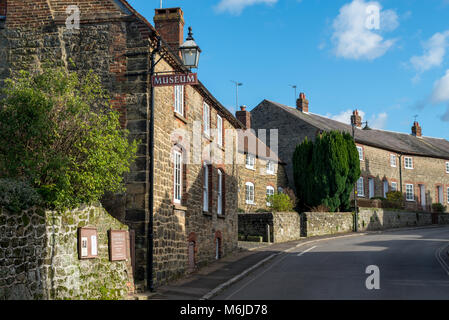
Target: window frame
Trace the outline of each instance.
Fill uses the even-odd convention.
[[[267,186],[266,189],[266,196],[268,200],[268,197],[275,194],[275,188],[272,186]],[[271,207],[272,205],[272,203],[267,200],[266,203],[267,207]],[[269,193],[269,191],[271,192],[273,193]]]
[[[184,86],[182,85],[176,85],[178,86],[174,86],[174,112],[184,117]]]
[[[179,150],[175,149],[174,151],[173,149],[173,202],[176,204],[181,204],[182,202],[182,193],[183,183],[182,179],[183,173],[183,155],[181,150]]]
[[[356,146],[358,151],[359,156],[359,160],[362,161],[364,161],[364,150],[362,146]]]
[[[203,212],[209,212],[209,172],[209,168],[207,164],[205,162],[203,165]]]
[[[217,191],[217,215],[223,215],[223,172],[219,169],[218,168],[217,173],[218,188]]]
[[[246,182],[245,185],[245,203],[250,205],[254,205],[255,203],[255,187],[254,183],[250,182]],[[248,193],[248,188],[251,189],[252,187],[252,194],[250,189]],[[252,195],[252,197],[248,197],[248,195]]]
[[[203,104],[203,133],[208,137],[210,137],[210,107],[205,101]]]
[[[360,177],[357,181],[357,196],[360,197],[365,197],[365,186],[364,177]],[[359,192],[359,184],[361,181],[361,187],[362,193]]]
[[[404,157],[404,168],[410,170],[414,169],[413,162],[413,157]],[[407,159],[410,159],[410,165],[412,166],[408,167],[407,164]]]
[[[397,166],[397,156],[393,154],[390,154],[390,167],[396,168]],[[393,162],[393,158],[394,160],[394,165]]]
[[[217,142],[218,146],[223,147],[223,119],[218,113],[217,115]]]
[[[446,173],[449,174],[449,162],[446,162]]]
[[[248,153],[246,155],[245,166],[246,168],[251,170],[255,170],[256,157],[252,154]],[[248,160],[251,159],[253,160],[248,164]]]
[[[275,165],[273,161],[269,160],[268,159],[266,166],[266,173],[269,174],[274,175],[275,173]]]
[[[447,202],[449,205],[449,185],[447,188]]]
[[[398,191],[398,186],[396,181],[392,181],[391,184],[391,191],[395,192]]]
[[[413,184],[406,184],[405,187],[406,201],[410,202],[414,202],[415,201],[414,186]],[[411,187],[411,193],[413,198],[409,198],[408,195],[409,197],[409,192],[408,188]]]

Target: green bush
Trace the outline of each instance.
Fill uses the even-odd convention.
[[[35,189],[31,187],[28,183],[11,179],[0,179],[0,206],[5,208],[11,212],[19,212],[27,209],[35,205],[41,204],[41,199],[39,195]]]
[[[350,207],[350,197],[355,183],[360,176],[360,163],[358,153],[354,142],[352,138],[349,134],[336,131],[322,133],[316,137],[314,142],[310,141],[306,138],[301,144],[296,147],[292,160],[293,166],[294,181],[297,195],[299,199],[298,206],[300,211],[307,211],[316,206],[323,205],[329,208],[331,212],[340,211],[347,211]]]
[[[270,209],[274,212],[288,212],[293,211],[294,204],[288,195],[283,193],[276,193],[276,194],[268,196],[267,197],[267,202],[271,203]]]
[[[44,67],[43,71],[34,73],[21,71],[11,79],[7,79],[2,93],[5,97],[0,103],[0,176],[20,180],[26,180],[37,190],[47,206],[60,209],[76,207],[81,204],[98,201],[105,192],[124,192],[123,178],[135,157],[137,149],[137,141],[129,142],[128,131],[122,129],[119,120],[119,114],[110,107],[108,98],[101,87],[99,78],[91,72],[80,78],[76,72],[69,72],[63,68]]]
[[[386,194],[387,196],[387,201],[385,201],[385,206],[397,209],[401,209],[404,208],[404,204],[405,198],[402,192],[398,191],[391,191]]]
[[[434,203],[433,202],[432,207],[433,212],[442,213],[446,211],[446,207],[444,206],[440,203]]]

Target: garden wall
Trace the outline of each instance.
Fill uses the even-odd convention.
[[[134,286],[131,260],[110,262],[108,244],[108,230],[128,230],[128,228],[112,217],[101,206],[89,206],[75,210],[59,213],[36,208],[18,213],[10,213],[0,207],[0,299],[126,299],[133,291]],[[85,260],[78,260],[78,239],[77,232],[80,227],[97,227],[98,254],[97,258]],[[130,252],[128,242],[127,252]]]
[[[263,236],[263,241],[268,242],[268,229],[270,234],[269,237],[271,242],[277,243],[298,240],[300,237],[300,215],[296,212],[284,212],[280,213],[253,213],[239,214],[238,216],[239,234],[246,236]]]
[[[377,208],[360,208],[358,219],[358,231],[371,231],[397,228],[412,227],[432,225],[432,214],[421,212],[411,212]],[[353,232],[354,218],[353,213],[346,213],[310,212],[301,214],[302,236],[306,237],[328,235],[340,233]],[[438,215],[438,224],[449,224],[449,214],[443,213]]]

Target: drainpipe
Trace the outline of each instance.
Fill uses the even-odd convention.
[[[403,190],[402,175],[402,159],[403,155],[402,152],[399,156],[399,166],[400,182],[400,191],[402,194]]]
[[[150,159],[149,178],[149,193],[148,210],[149,214],[148,233],[147,279],[147,287],[152,293],[154,290],[154,283],[153,279],[154,271],[154,229],[153,225],[154,207],[154,108],[154,87],[152,84],[152,78],[155,72],[155,67],[157,63],[155,60],[156,54],[160,52],[161,48],[161,39],[157,38],[157,47],[151,52],[150,71],[150,82],[151,88],[150,92],[151,96],[150,103],[150,110],[151,114],[150,119],[150,123],[149,152]]]

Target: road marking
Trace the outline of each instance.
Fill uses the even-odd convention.
[[[310,248],[306,250],[305,250],[297,255],[298,257],[301,256],[306,253],[312,250],[318,246],[314,246]]]
[[[264,271],[257,275],[252,279],[245,284],[237,290],[235,291],[224,299],[224,300],[228,300],[237,293],[244,289],[245,288],[251,283],[270,270],[276,265],[280,262],[282,261],[290,255],[285,255],[285,256],[281,258],[275,262],[270,266],[264,270]]]
[[[447,248],[447,245],[444,245],[444,246],[440,248],[435,251],[435,256],[437,260],[440,264],[444,270],[447,274],[449,277],[449,266],[445,261],[442,256],[443,251]]]

